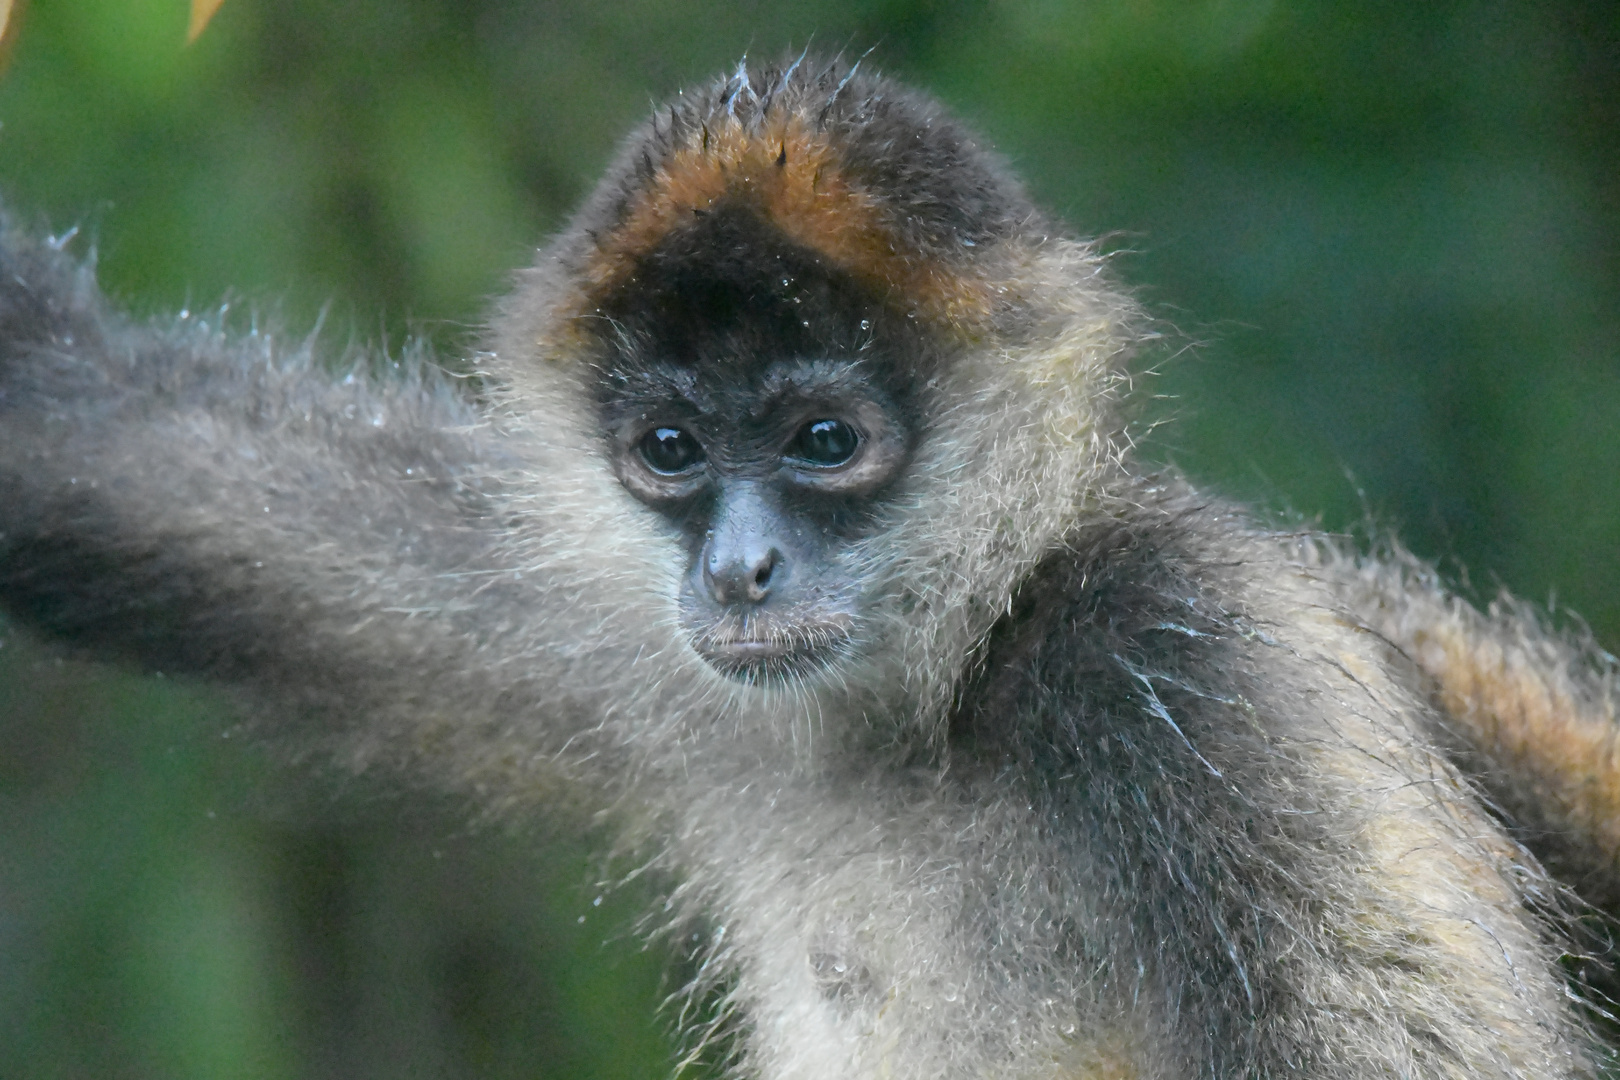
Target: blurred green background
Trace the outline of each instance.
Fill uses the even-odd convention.
[[[1500,585],[1580,611],[1609,648],[1620,643],[1620,4],[1600,2],[1349,3],[1211,0],[548,3],[512,0],[230,0],[189,50],[184,0],[33,0],[15,28],[0,85],[0,188],[27,220],[89,233],[108,289],[142,313],[234,300],[307,326],[328,305],[328,336],[400,340],[422,332],[453,352],[504,279],[583,195],[621,135],[658,98],[736,63],[804,46],[873,53],[868,63],[932,90],[975,124],[1079,232],[1109,235],[1120,273],[1195,347],[1160,356],[1150,451],[1228,493],[1341,530],[1376,521],[1489,597]],[[642,946],[631,925],[644,888],[599,886],[619,872],[538,822],[470,828],[468,809],[412,793],[316,778],[226,739],[230,714],[216,694],[62,659],[10,629],[0,645],[0,1078],[665,1077],[678,1054],[656,1003],[681,980],[678,949]]]

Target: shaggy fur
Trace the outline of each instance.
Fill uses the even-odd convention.
[[[1098,251],[1045,221],[999,164],[930,101],[846,67],[802,62],[739,72],[677,100],[629,140],[606,181],[500,308],[480,360],[489,392],[474,402],[419,366],[332,376],[304,342],[228,334],[205,318],[135,324],[106,307],[85,267],[9,229],[0,256],[0,598],[16,614],[87,647],[244,686],[278,731],[358,768],[381,762],[474,791],[491,806],[571,803],[616,815],[627,838],[681,878],[671,906],[711,927],[694,1031],[734,1030],[738,1074],[763,1078],[1577,1077],[1601,1058],[1565,990],[1551,884],[1443,752],[1466,751],[1529,820],[1569,827],[1589,866],[1612,864],[1616,838],[1613,678],[1506,606],[1483,616],[1443,594],[1410,560],[1359,561],[1314,538],[1267,533],[1235,509],[1133,464],[1115,400],[1145,329],[1133,303],[1108,282]],[[870,351],[915,418],[909,465],[837,556],[860,595],[855,655],[831,668],[754,686],[716,673],[693,650],[674,603],[687,560],[677,529],[626,493],[607,464],[602,411],[616,351],[661,344],[687,365],[709,364],[719,284],[763,310],[808,305],[792,350]],[[797,268],[769,291],[758,268]]]

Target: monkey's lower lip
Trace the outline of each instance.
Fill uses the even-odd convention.
[[[766,640],[739,640],[720,644],[713,644],[705,651],[708,655],[742,663],[784,658],[794,651],[786,642]]]
[[[708,663],[723,674],[748,680],[796,674],[807,675],[831,662],[848,639],[848,628],[832,625],[816,626],[820,633],[808,640],[800,636],[727,638],[715,635],[700,637],[695,643],[699,652]]]

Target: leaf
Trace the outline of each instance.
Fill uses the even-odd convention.
[[[194,42],[204,30],[224,0],[191,0],[187,40],[188,44]],[[12,0],[0,0],[0,12],[9,7]]]

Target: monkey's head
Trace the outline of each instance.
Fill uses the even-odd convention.
[[[933,102],[842,64],[800,62],[751,69],[677,99],[627,142],[614,168],[504,311],[496,349],[518,394],[586,396],[598,443],[622,489],[656,516],[682,561],[673,590],[686,640],[713,669],[742,682],[862,682],[862,669],[878,665],[883,685],[937,686],[987,628],[1017,576],[1078,512],[1116,441],[1110,394],[1132,340],[1134,307],[1105,284],[1096,252],[1058,232],[1029,202],[1016,180]]]

